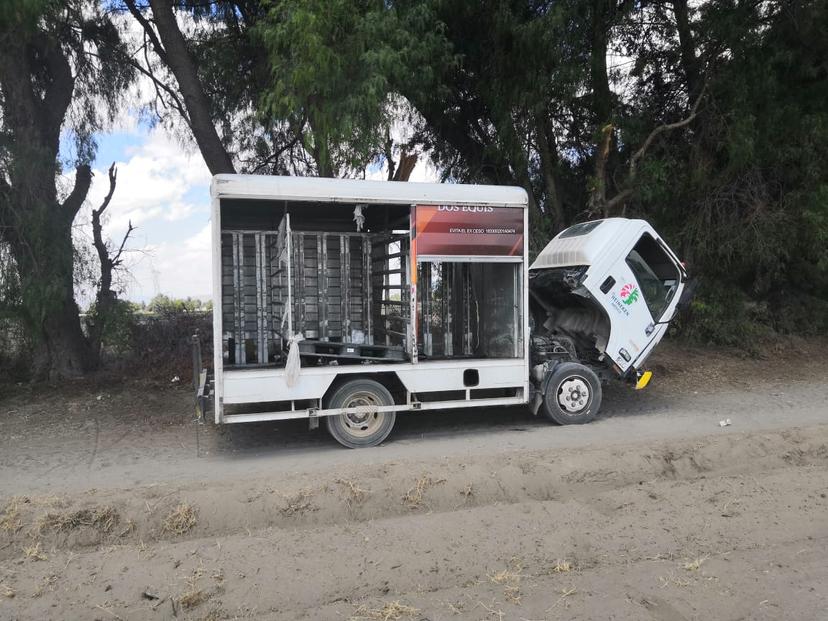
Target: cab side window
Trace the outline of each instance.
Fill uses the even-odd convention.
[[[639,286],[640,290],[654,321],[659,321],[672,299],[676,291],[680,275],[677,267],[671,258],[651,235],[645,233],[626,258],[626,262],[632,271]]]

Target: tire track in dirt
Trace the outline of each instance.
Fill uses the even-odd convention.
[[[175,541],[105,546],[80,550],[44,549],[46,558],[0,563],[0,581],[16,595],[0,604],[20,618],[91,618],[154,619],[192,618],[329,619],[368,618],[394,603],[419,611],[412,619],[523,619],[590,618],[668,619],[664,610],[674,610],[682,619],[763,617],[754,613],[762,600],[771,619],[782,606],[789,618],[818,618],[826,567],[828,466],[824,463],[789,463],[785,455],[765,469],[754,459],[751,471],[681,477],[662,476],[610,486],[588,473],[573,475],[595,491],[550,499],[488,504],[436,512],[420,509],[384,518],[333,522],[298,528],[273,527],[224,536],[187,535]],[[772,439],[761,438],[763,446],[773,445]],[[440,491],[451,479],[432,488]]]
[[[828,425],[801,430],[788,430],[774,433],[715,436],[699,440],[580,451],[537,451],[458,459],[446,458],[436,462],[387,462],[351,472],[283,476],[281,485],[270,479],[176,486],[163,484],[126,490],[90,491],[72,496],[16,497],[0,501],[0,560],[14,558],[22,548],[36,543],[54,550],[79,550],[91,546],[225,536],[268,528],[295,530],[344,523],[353,524],[420,513],[440,513],[502,504],[569,499],[586,500],[612,490],[655,480],[691,480],[704,477],[763,472],[790,466],[828,466]],[[193,510],[192,523],[185,530],[165,528],[165,519],[184,506]],[[110,517],[103,522],[89,517],[102,510]]]

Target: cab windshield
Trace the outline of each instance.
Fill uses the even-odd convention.
[[[677,266],[671,258],[651,235],[645,233],[627,257],[626,261],[637,281],[648,308],[655,322],[660,320],[671,301],[677,289],[680,275]]]

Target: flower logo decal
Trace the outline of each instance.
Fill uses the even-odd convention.
[[[639,293],[638,289],[631,284],[628,283],[623,286],[620,291],[620,297],[623,303],[628,306],[632,304],[637,301],[639,297]]]

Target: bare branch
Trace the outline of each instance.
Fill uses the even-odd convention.
[[[102,203],[101,207],[97,210],[99,215],[105,211],[110,202],[115,190],[117,179],[117,170],[113,161],[108,171],[108,175],[110,184],[110,188]]]
[[[611,213],[614,208],[625,201],[631,196],[633,192],[632,188],[628,187],[621,191],[612,198],[605,203],[605,211],[607,214]]]
[[[630,162],[629,173],[629,181],[634,180],[637,172],[637,166],[640,159],[644,156],[656,137],[662,133],[674,130],[685,126],[689,124],[697,117],[700,104],[706,92],[707,84],[705,83],[698,97],[692,107],[689,116],[682,120],[672,123],[661,125],[652,130],[652,131],[639,149],[633,155]]]
[[[124,0],[129,11],[142,27],[146,35],[151,42],[156,53],[165,65],[167,62],[167,56],[166,51],[162,45],[150,21],[145,17],[141,11],[136,5],[134,0]]]
[[[92,222],[93,242],[101,265],[102,279],[102,287],[106,281],[111,281],[111,275],[112,263],[109,257],[108,249],[103,239],[101,217],[103,213],[107,208],[114,193],[117,179],[117,171],[114,161],[108,171],[110,186],[109,190],[100,207],[92,210]]]
[[[135,229],[130,220],[128,223],[128,229],[125,234],[120,245],[118,250],[112,259],[112,264],[114,268],[122,264],[121,257],[125,246],[131,234]]]
[[[630,160],[629,169],[625,188],[611,199],[604,202],[604,211],[605,215],[611,214],[614,208],[623,204],[634,192],[633,185],[637,175],[638,163],[646,154],[655,139],[661,134],[689,125],[698,115],[700,104],[706,93],[707,83],[705,83],[698,97],[694,103],[688,116],[682,120],[671,123],[663,124],[653,129],[637,151],[632,156]]]
[[[151,72],[151,65],[148,53],[148,47],[146,44],[147,35],[145,32],[145,43],[142,47],[147,68],[146,69],[136,61],[129,62],[136,69],[151,80],[156,92],[156,99],[166,107],[167,103],[164,100],[161,94],[162,89],[172,100],[171,104],[179,114],[186,125],[192,129],[189,117],[176,91],[160,80]]]

